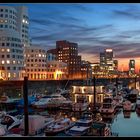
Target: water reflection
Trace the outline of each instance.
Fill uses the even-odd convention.
[[[124,118],[130,118],[131,116],[131,112],[129,111],[123,111]]]
[[[139,126],[140,120],[140,119],[137,115],[137,112],[125,112],[121,111],[114,120],[111,127],[112,131],[115,132],[119,133],[119,136],[122,137],[139,137],[140,135],[139,131],[140,129],[140,124]]]

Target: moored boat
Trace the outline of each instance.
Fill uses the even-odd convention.
[[[123,111],[131,111],[131,102],[127,100],[124,102],[123,103]]]
[[[90,131],[90,127],[76,126],[74,126],[67,131],[64,133],[68,136],[84,136],[88,135],[88,134]]]
[[[46,136],[51,135],[55,135],[61,132],[65,131],[73,126],[74,126],[74,122],[73,122],[68,118],[61,118],[59,121],[55,122],[48,126],[45,130],[45,134]]]
[[[103,100],[103,104],[100,108],[99,110],[101,114],[110,114],[115,113],[116,109],[115,111],[116,107],[116,101],[114,101],[112,97],[105,97]]]

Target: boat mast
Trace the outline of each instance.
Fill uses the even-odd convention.
[[[28,77],[24,77],[24,81],[23,85],[24,83],[23,87],[23,91],[24,103],[24,135],[27,136],[28,136],[29,129],[28,118]]]
[[[96,107],[96,79],[94,75],[93,79],[94,91],[94,107]]]

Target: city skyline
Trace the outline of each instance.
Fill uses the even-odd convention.
[[[140,60],[139,47],[140,43],[139,38],[140,38],[139,34],[140,26],[139,22],[140,4],[83,4],[79,3],[77,4],[8,4],[11,5],[23,5],[27,6],[29,10],[30,24],[30,35],[32,39],[32,44],[38,45],[46,47],[46,49],[50,49],[55,47],[57,40],[67,40],[78,43],[79,47],[79,54],[82,55],[82,59],[92,62],[99,61],[99,53],[103,51],[106,48],[112,48],[115,54],[115,56],[119,62],[119,70],[128,70],[129,59],[135,59],[136,63],[136,69],[138,73],[140,66]]]

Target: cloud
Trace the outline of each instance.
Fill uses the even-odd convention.
[[[139,7],[132,5],[134,6],[130,5],[132,6],[127,6],[127,8],[122,10],[113,10],[112,13],[112,17],[116,16],[114,17],[119,18],[126,20],[124,19],[139,20],[140,18],[140,11]]]

